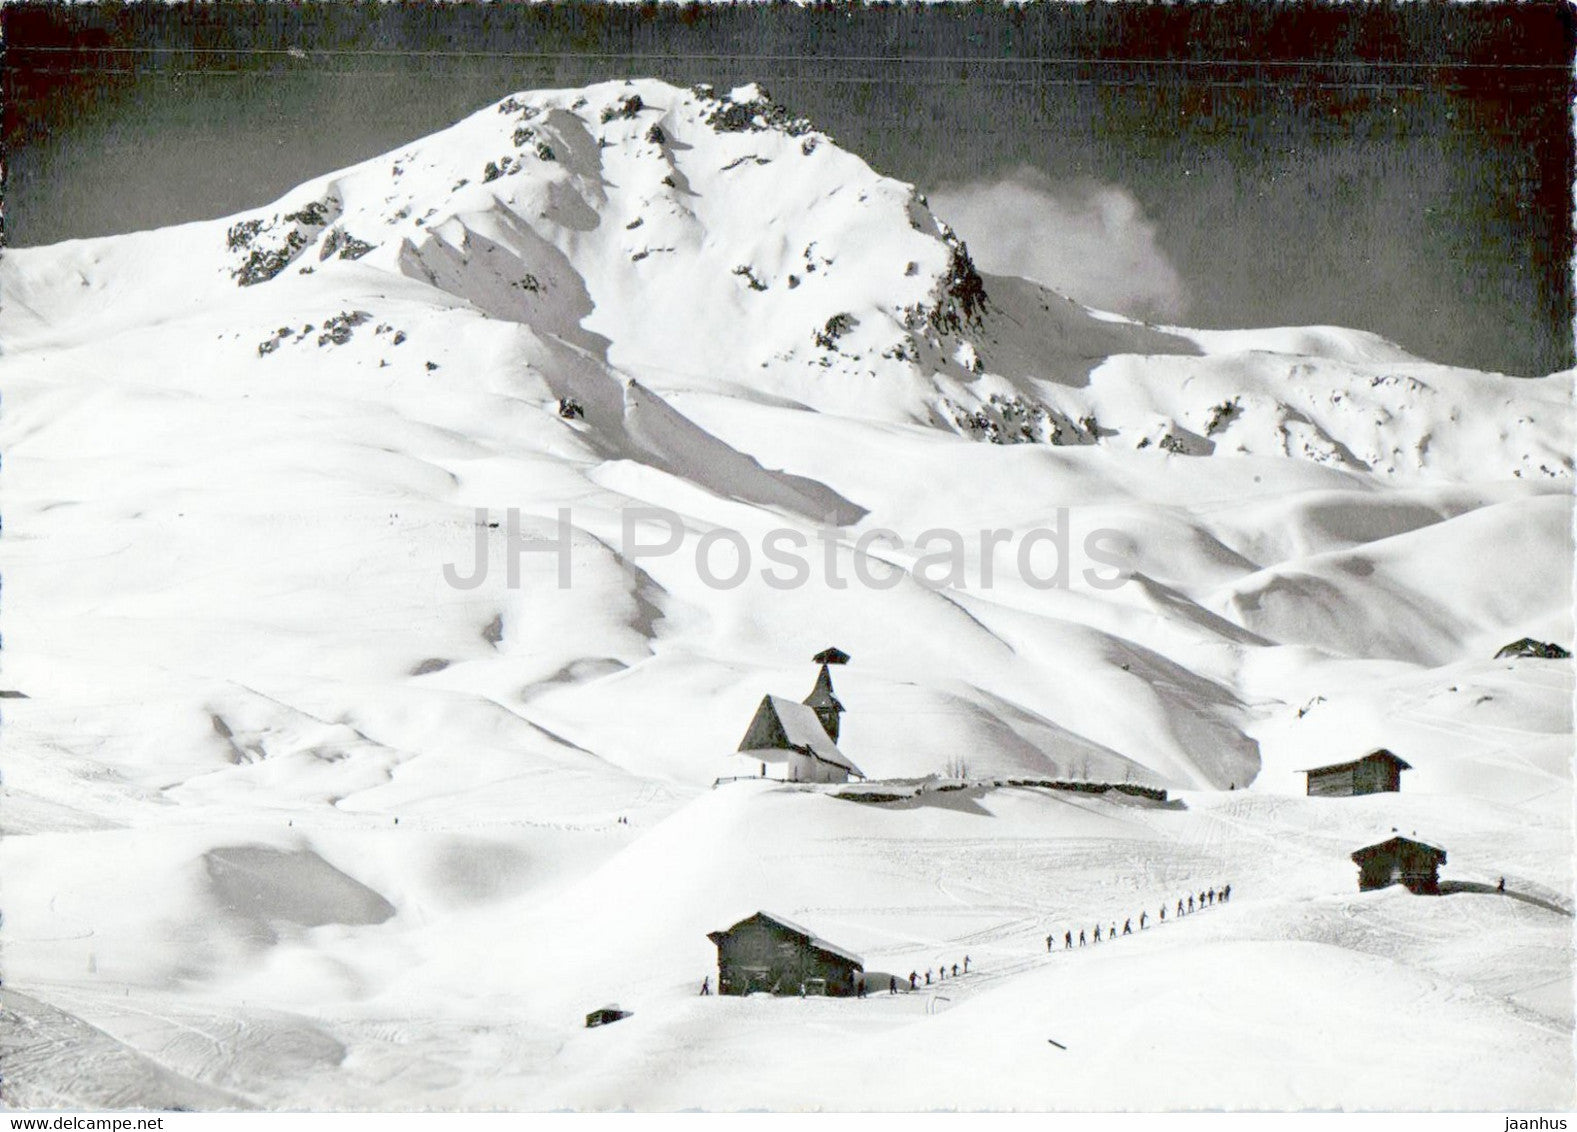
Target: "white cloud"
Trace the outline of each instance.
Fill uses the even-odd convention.
[[[1090,306],[1144,319],[1175,320],[1187,309],[1185,284],[1157,242],[1157,228],[1145,215],[1140,203],[1123,187],[1091,181],[1058,182],[1027,166],[1001,179],[944,186],[928,195],[933,210],[965,240],[977,265],[987,272],[1028,277]]]

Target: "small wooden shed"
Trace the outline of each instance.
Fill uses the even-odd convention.
[[[719,994],[742,995],[761,992],[782,995],[852,996],[857,993],[864,968],[860,957],[814,936],[808,929],[763,910],[724,930],[707,933],[718,949]]]
[[[1343,797],[1384,792],[1400,792],[1400,771],[1413,769],[1409,764],[1388,750],[1380,748],[1356,760],[1302,771],[1307,777],[1306,792],[1308,796]]]
[[[585,1024],[586,1028],[593,1028],[608,1024],[629,1017],[631,1012],[622,1010],[617,1004],[610,1004],[587,1014]]]
[[[1418,895],[1437,895],[1439,891],[1438,869],[1447,861],[1446,851],[1440,847],[1399,835],[1387,840],[1361,849],[1352,854],[1352,859],[1359,867],[1359,891],[1368,891],[1399,883]]]

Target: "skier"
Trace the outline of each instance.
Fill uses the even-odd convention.
[[[799,994],[802,999],[807,998],[807,983],[801,982],[799,989]],[[862,983],[857,992],[860,997],[863,997],[864,989]]]
[[[1192,894],[1190,894],[1187,899],[1188,912],[1191,913],[1194,911],[1194,898]]]
[[[1070,949],[1073,947],[1073,943],[1071,929],[1065,933],[1065,949]]]
[[[1082,947],[1086,946],[1087,941],[1085,932],[1082,928],[1079,934],[1078,945]]]
[[[1505,893],[1505,879],[1502,875],[1499,879],[1497,887],[1497,892],[1501,893]]]
[[[1140,927],[1141,931],[1146,929],[1147,923],[1147,912],[1141,912],[1140,921]]]
[[[706,996],[711,995],[712,992],[710,986],[710,976],[703,977],[703,983],[700,992],[701,996]]]
[[[932,971],[928,969],[924,977],[925,985],[931,985],[932,981]]]
[[[1053,946],[1054,932],[1046,937],[1046,944],[1048,952],[1052,951]]]
[[[1230,882],[1224,886],[1223,893],[1223,900],[1230,900],[1231,888]]]
[[[1205,892],[1202,890],[1199,894],[1199,905],[1200,909],[1203,909],[1205,905]]]
[[[1166,906],[1163,904],[1160,908],[1159,913],[1159,917],[1160,921],[1164,922],[1166,915]]]
[[[1131,919],[1125,919],[1122,935],[1127,935],[1132,934]]]
[[[1208,900],[1211,905],[1213,905],[1215,901],[1215,889],[1211,888],[1207,894]]]
[[[1108,936],[1109,939],[1117,939],[1118,931],[1114,920],[1110,925]]]
[[[1177,905],[1177,914],[1180,918],[1184,913],[1184,907],[1183,902],[1180,898]]]
[[[1093,942],[1098,943],[1102,941],[1102,934],[1099,925],[1097,924],[1094,929],[1093,938]]]
[[[898,984],[895,976],[890,976],[889,985],[889,991],[890,995],[894,995],[898,993]]]
[[[970,957],[966,954],[964,961],[963,968],[964,973],[967,974],[969,969]]]
[[[956,979],[959,975],[959,967],[957,963],[952,964],[952,976]]]

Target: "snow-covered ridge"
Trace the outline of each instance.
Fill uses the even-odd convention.
[[[775,524],[830,527],[846,548],[866,529],[892,528],[911,544],[931,526],[962,531],[966,590],[989,574],[974,532],[1049,525],[1066,505],[1084,530],[1112,530],[1135,575],[1111,600],[1017,588],[950,602],[905,586],[879,599],[890,615],[953,624],[980,644],[975,688],[935,688],[973,739],[990,733],[1004,772],[1066,773],[1070,766],[1162,784],[1225,784],[1251,775],[1260,757],[1245,720],[1253,699],[1238,652],[1259,643],[1432,663],[1461,659],[1563,620],[1557,576],[1530,587],[1505,577],[1546,547],[1571,473],[1570,375],[1529,382],[1426,364],[1364,333],[1331,329],[1206,332],[1148,326],[1087,309],[1021,279],[980,276],[963,246],[912,187],[881,176],[752,86],[725,93],[640,81],[514,95],[399,151],[314,180],[249,214],[162,231],[8,254],[0,264],[0,340],[15,373],[73,377],[98,397],[129,402],[85,432],[63,432],[51,455],[148,464],[155,494],[232,483],[234,510],[290,514],[300,478],[441,515],[421,543],[458,558],[474,526],[466,508],[529,505],[544,523],[570,502],[588,571],[627,578],[617,602],[592,602],[597,633],[543,652],[512,643],[554,600],[491,587],[481,668],[466,665],[474,639],[424,645],[392,671],[470,690],[482,669],[514,683],[504,701],[563,670],[547,701],[612,694],[601,678],[653,660],[659,639],[714,600],[680,558],[622,574],[620,510],[657,504],[685,518],[687,553],[714,526],[762,536]],[[1433,574],[1415,564],[1473,528],[1471,540],[1529,547],[1518,559]],[[870,593],[767,598],[799,624],[869,618]],[[1034,683],[1007,655],[1089,666],[1080,694]],[[687,780],[709,780],[706,745],[667,753]],[[1335,537],[1311,492],[1335,499],[1361,537]],[[290,750],[343,742],[292,717]],[[70,475],[51,480],[37,504],[57,516]],[[136,473],[118,474],[127,513],[143,513]],[[900,755],[889,769],[928,769],[931,752]],[[1403,508],[1381,489],[1393,482],[1415,493]]]
[[[263,307],[318,326],[314,296],[348,276],[371,288],[370,271],[413,280],[550,342],[566,343],[656,391],[704,390],[792,400],[825,412],[936,427],[993,442],[1112,446],[1185,455],[1280,456],[1395,475],[1569,479],[1572,473],[1571,374],[1524,382],[1426,363],[1371,334],[1328,327],[1215,332],[1153,327],[1087,310],[1022,279],[981,279],[962,244],[912,187],[879,175],[753,85],[725,93],[643,80],[518,94],[398,151],[307,183],[268,207],[224,221],[17,254],[8,284],[14,315],[0,322],[7,341],[46,340],[27,312],[44,307],[115,330],[222,303],[263,342],[279,330]]]

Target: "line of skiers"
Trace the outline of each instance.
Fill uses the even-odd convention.
[[[967,954],[961,964],[955,962],[950,966],[944,963],[935,969],[927,969],[923,974],[913,969],[908,976],[908,990],[914,991],[933,984],[933,973],[938,984],[950,977],[955,979],[968,974],[972,960]],[[898,994],[903,983],[900,976],[890,975],[888,983],[888,994]],[[857,983],[856,992],[857,997],[865,997],[868,990],[868,981],[862,976]]]
[[[961,964],[954,962],[950,967],[946,964],[941,964],[937,969],[927,969],[923,975],[915,969],[908,974],[908,989],[913,992],[923,986],[933,985],[933,973],[938,984],[950,977],[955,978],[968,974],[972,959],[967,954]],[[870,982],[864,975],[856,981],[856,997],[866,997],[870,988]],[[888,994],[897,995],[902,987],[902,979],[896,975],[888,975]]]
[[[1229,882],[1219,889],[1211,888],[1199,892],[1197,900],[1192,893],[1177,900],[1175,916],[1180,917],[1230,899],[1231,887]],[[1104,938],[1110,939],[1133,934],[1135,921],[1131,918],[1125,918],[1120,934],[1115,921],[1111,921]],[[1147,911],[1142,911],[1137,919],[1138,929],[1145,930],[1151,921]],[[1075,947],[1073,930],[1065,931],[1063,939],[1065,950]],[[1091,941],[1082,927],[1078,931],[1077,946],[1082,947]],[[1093,930],[1093,943],[1099,944],[1103,939],[1102,927],[1097,923]],[[1164,923],[1167,917],[1168,904],[1163,902],[1158,913],[1158,922]],[[1054,932],[1046,937],[1047,952],[1053,952],[1056,938]]]
[[[969,973],[971,957],[966,954],[962,963],[942,964],[936,969],[928,968],[922,975],[915,969],[909,973],[908,979],[910,991],[933,985],[933,972],[937,983]],[[1191,893],[1177,900],[1176,916],[1181,917],[1217,903],[1229,901],[1232,889],[1229,882],[1218,889],[1212,888],[1200,891],[1197,898]],[[1133,934],[1134,919],[1125,917],[1120,933],[1113,919],[1104,937],[1101,926],[1097,923],[1093,930],[1093,943]],[[856,983],[856,997],[865,997],[868,989],[866,979],[862,976]],[[888,994],[898,994],[900,986],[898,976],[889,975]],[[1142,911],[1137,920],[1139,930],[1146,930],[1150,921],[1147,911]],[[1072,949],[1075,945],[1072,929],[1064,933],[1064,950]],[[1084,947],[1091,941],[1082,927],[1078,932],[1077,946]],[[703,979],[700,995],[712,995],[709,977]],[[1167,904],[1163,902],[1158,913],[1158,921],[1164,923],[1167,917]],[[1046,937],[1047,952],[1054,951],[1055,932]],[[802,984],[801,996],[807,992]]]
[[[950,976],[955,979],[969,973],[971,957],[966,954],[961,964],[954,962],[950,967],[944,963],[936,969],[927,969],[923,975],[913,969],[908,976],[909,991],[917,990],[922,984],[926,986],[932,985],[934,973],[939,984]],[[866,997],[870,988],[869,980],[863,974],[856,980],[855,989],[856,997]],[[902,984],[899,976],[889,975],[888,994],[898,994]],[[710,976],[705,976],[699,992],[701,996],[713,995]],[[799,996],[806,997],[807,987],[801,983]],[[773,987],[773,993],[777,993],[778,987]]]
[[[959,963],[953,963],[950,968],[946,963],[942,964],[935,970],[936,980],[939,983],[949,978],[949,972],[954,979],[969,974],[971,959],[966,953],[961,968]],[[908,976],[910,990],[917,990],[921,985],[930,986],[933,982],[933,970],[929,968],[922,975],[913,969]]]

